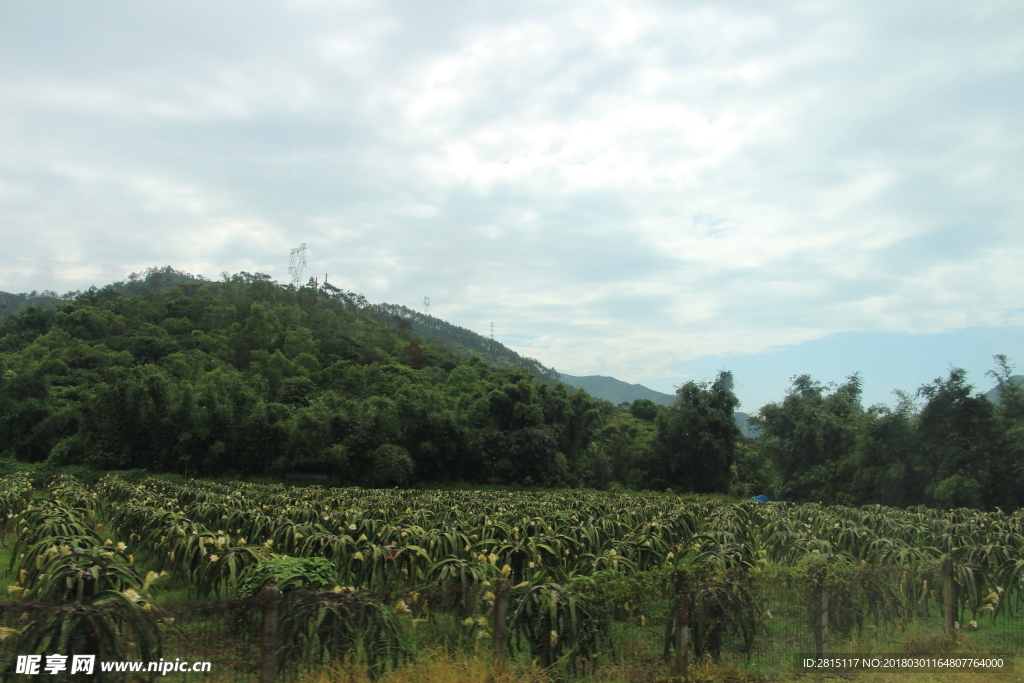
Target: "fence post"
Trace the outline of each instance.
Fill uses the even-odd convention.
[[[279,645],[278,638],[278,623],[279,607],[282,596],[281,592],[271,584],[262,590],[260,594],[260,599],[262,615],[262,622],[260,644],[260,683],[273,683],[277,674]]]
[[[945,631],[947,635],[952,636],[955,634],[957,621],[957,587],[955,573],[955,564],[952,558],[948,557],[943,560],[942,568],[944,599],[944,603],[943,610]]]
[[[688,669],[689,625],[689,590],[687,572],[680,570],[675,573],[674,645],[675,653],[673,672],[675,676],[685,677]]]
[[[493,619],[492,648],[492,667],[495,673],[503,673],[505,668],[507,647],[507,614],[510,591],[508,578],[500,578],[495,580],[495,603]]]
[[[823,567],[818,577],[818,586],[820,601],[817,624],[816,653],[817,657],[827,657],[829,649],[829,594],[826,582],[827,573]]]

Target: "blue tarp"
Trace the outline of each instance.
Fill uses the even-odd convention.
[[[771,502],[769,498],[763,495],[759,495],[751,498],[748,500],[756,501],[764,503],[769,502]]]

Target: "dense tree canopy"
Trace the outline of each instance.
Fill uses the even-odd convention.
[[[762,433],[756,440],[742,438],[736,427],[732,375],[724,371],[712,382],[686,382],[667,408],[642,399],[616,407],[554,381],[554,371],[528,359],[497,357],[498,366],[455,350],[449,337],[416,336],[413,331],[445,328],[443,322],[425,318],[415,326],[393,311],[370,306],[362,296],[327,286],[283,287],[265,275],[242,273],[212,283],[167,268],[105,288],[60,297],[55,308],[29,307],[0,323],[0,457],[52,467],[82,464],[103,469],[144,468],[193,476],[327,474],[334,483],[384,487],[448,481],[557,487],[634,487],[750,495],[763,492],[782,499],[910,505],[1005,507],[1024,504],[1024,388],[1014,381],[1008,359],[996,357],[997,403],[973,392],[964,372],[956,369],[901,400],[896,407],[862,407],[859,374],[836,387],[799,375],[781,400],[762,407],[754,421]]]
[[[193,475],[327,473],[339,482],[391,487],[419,481],[467,480],[568,486],[592,476],[603,449],[602,428],[616,411],[611,405],[516,368],[496,368],[434,346],[381,316],[358,295],[331,287],[284,288],[263,275],[242,273],[219,282],[189,282],[163,289],[132,281],[141,294],[126,297],[114,288],[86,292],[52,310],[32,309],[6,319],[0,331],[0,448],[4,456],[56,465],[85,464],[100,468],[147,468]],[[160,270],[150,276],[174,279]]]
[[[677,401],[656,417],[657,429],[649,470],[672,486],[679,486],[689,481],[694,491],[707,493],[728,490],[736,443],[740,436],[733,414],[739,403],[733,392],[733,379],[731,373],[721,372],[713,384],[688,381],[677,390]]]
[[[746,465],[757,474],[760,485],[780,497],[854,504],[875,503],[898,506],[925,504],[940,507],[1012,507],[1024,505],[1024,390],[1009,378],[1011,370],[1006,357],[996,356],[999,371],[994,373],[1005,398],[997,404],[972,389],[963,370],[954,368],[946,378],[939,378],[919,389],[916,397],[924,402],[918,409],[913,396],[901,395],[897,407],[873,406],[865,410],[860,403],[860,376],[854,375],[841,386],[824,386],[807,376],[796,377],[784,400],[764,406],[755,421],[763,432],[756,445],[755,465]]]

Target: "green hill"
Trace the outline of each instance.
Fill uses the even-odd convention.
[[[368,305],[362,296],[330,287],[281,285],[265,275],[240,273],[215,283],[164,268],[140,277],[84,292],[49,309],[39,307],[10,315],[0,323],[0,457],[53,467],[82,464],[101,469],[141,468],[202,476],[281,475],[297,472],[325,473],[338,483],[385,487],[425,481],[497,481],[564,486],[584,481],[606,485],[612,481],[611,461],[604,461],[601,430],[619,410],[554,381],[553,371],[470,332],[393,307]],[[631,437],[636,447],[621,457],[634,458],[646,431]],[[619,466],[625,473],[638,467],[632,460]]]
[[[27,293],[16,293],[0,292],[0,321],[12,315],[19,314],[33,307],[48,310],[54,310],[61,302],[73,299],[73,295],[67,298],[59,296],[55,292],[47,290],[42,292],[34,291]]]
[[[579,377],[561,374],[533,358],[523,356],[499,342],[470,330],[401,305],[384,303],[371,305],[358,294],[342,291],[325,284],[322,290],[329,296],[347,298],[351,306],[399,333],[422,338],[436,349],[467,358],[478,357],[486,364],[500,368],[518,368],[526,371],[542,382],[551,383],[561,381],[570,387],[584,390],[593,397],[618,405],[640,399],[648,399],[659,405],[672,405],[676,396],[655,391],[638,384],[628,384],[612,377],[602,376]],[[90,288],[91,293],[102,291],[129,296],[154,295],[178,286],[188,293],[193,293],[209,280],[166,266],[162,268],[149,268],[143,273],[133,273],[126,279],[108,285],[101,290]],[[53,310],[83,294],[80,290],[62,295],[49,291],[18,294],[0,292],[0,321],[9,316],[21,313],[32,307],[43,310]],[[750,436],[746,413],[736,413],[737,422],[744,434]],[[256,273],[253,278],[267,278]]]
[[[197,285],[207,281],[201,276],[196,276],[176,270],[169,265],[162,268],[150,268],[142,273],[133,273],[124,280],[107,285],[103,289],[116,292],[126,296],[142,294],[154,294],[178,285]],[[63,303],[72,301],[83,293],[79,290],[59,295],[54,291],[46,290],[42,292],[16,293],[0,292],[0,323],[9,316],[19,314],[31,308],[46,310],[54,310]],[[90,291],[99,291],[95,286]]]
[[[469,357],[478,356],[488,364],[498,367],[523,369],[542,381],[549,382],[559,381],[559,374],[552,368],[547,367],[535,359],[523,356],[496,341],[472,331],[401,305],[383,303],[369,306],[366,310],[375,318],[397,329],[405,331],[427,340],[440,348]]]

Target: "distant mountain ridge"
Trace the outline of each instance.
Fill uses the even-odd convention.
[[[501,367],[517,367],[525,370],[540,380],[551,383],[559,381],[559,375],[554,368],[547,367],[535,359],[523,356],[497,341],[443,320],[401,305],[383,303],[368,306],[366,310],[373,316],[384,323],[396,326],[424,339],[470,356],[476,355],[489,364]]]
[[[561,381],[567,385],[585,390],[592,396],[606,400],[616,405],[625,402],[631,403],[638,399],[647,399],[657,404],[668,406],[675,402],[676,396],[656,391],[639,384],[630,384],[609,376],[574,376],[563,373],[559,373]]]
[[[55,309],[61,302],[73,300],[73,296],[66,295],[62,297],[53,291],[48,290],[41,292],[35,291],[28,293],[17,293],[0,292],[0,321],[10,316],[19,314],[30,308],[35,308],[48,310]]]
[[[100,289],[110,289],[118,292],[125,296],[131,296],[146,293],[156,293],[177,285],[198,284],[208,281],[201,276],[194,276],[188,273],[176,270],[169,265],[162,268],[151,267],[142,273],[133,273],[124,280],[112,283]],[[82,290],[70,291],[62,295],[50,290],[16,293],[0,292],[0,323],[9,316],[19,314],[30,308],[53,310],[63,303],[72,301],[82,294]]]
[[[997,385],[983,395],[994,403],[1000,403],[1000,389]],[[1014,375],[1010,377],[1010,382],[1011,382],[1018,386],[1024,385],[1024,375]]]

